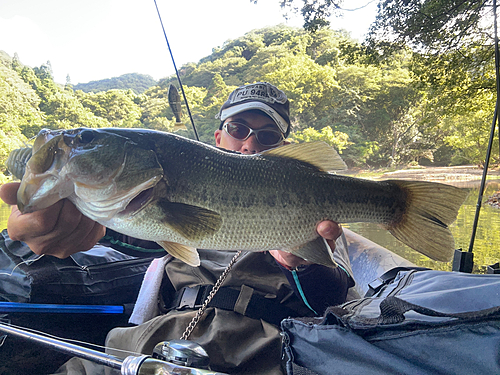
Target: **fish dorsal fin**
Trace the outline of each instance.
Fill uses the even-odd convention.
[[[191,266],[196,267],[200,265],[200,259],[197,251],[195,248],[172,242],[164,241],[158,241],[158,244],[164,248],[169,254],[178,259],[190,265]]]
[[[261,153],[263,155],[269,155],[296,159],[313,165],[323,171],[335,171],[348,169],[346,165],[335,149],[334,149],[326,143],[321,141],[292,144],[267,150]]]

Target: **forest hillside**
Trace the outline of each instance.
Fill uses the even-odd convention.
[[[157,84],[157,83],[151,76],[137,73],[132,73],[128,74],[125,74],[118,77],[88,82],[89,83],[80,83],[73,86],[74,91],[79,90],[86,92],[93,92],[106,91],[116,89],[126,90],[130,89],[137,94],[141,94],[151,87]]]
[[[428,57],[403,46],[386,51],[373,51],[353,40],[347,34],[329,29],[321,29],[314,33],[300,29],[280,25],[249,32],[234,40],[229,40],[197,63],[186,64],[179,69],[196,128],[203,142],[213,143],[213,134],[219,125],[215,116],[229,93],[240,85],[260,81],[271,82],[286,92],[291,102],[292,140],[297,142],[324,140],[337,149],[350,167],[395,167],[421,164],[439,166],[481,163],[484,157],[494,105],[494,67],[486,65],[484,70],[491,73],[478,76],[476,70],[463,68],[458,71],[440,70],[427,64]],[[23,65],[19,57],[0,52],[0,168],[4,171],[6,157],[12,149],[22,147],[43,128],[108,127],[147,128],[173,132],[175,121],[168,105],[167,93],[170,84],[178,85],[176,76],[167,77],[157,82],[144,83],[142,91],[126,83],[128,77],[134,85],[134,75],[121,76],[124,88],[108,88],[104,85],[72,86],[69,82],[64,86],[54,83],[50,63],[34,68]],[[184,109],[185,129],[177,130],[180,135],[194,138],[190,122]]]

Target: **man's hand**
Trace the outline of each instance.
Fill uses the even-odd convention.
[[[52,255],[59,258],[65,258],[76,252],[90,250],[105,234],[105,227],[86,217],[68,200],[64,199],[45,209],[27,214],[21,214],[16,205],[19,183],[10,183],[0,186],[0,197],[5,203],[13,205],[11,214],[8,220],[7,229],[11,239],[25,242],[34,253]]]
[[[330,221],[321,221],[317,226],[317,230],[318,234],[326,239],[332,251],[335,251],[335,241],[342,233],[342,229],[340,225],[334,222]],[[301,265],[307,265],[312,263],[297,256],[287,252],[278,250],[272,250],[268,252],[282,265],[288,268],[294,269]]]

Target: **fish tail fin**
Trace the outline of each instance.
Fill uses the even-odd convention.
[[[387,181],[398,186],[404,191],[407,198],[406,208],[400,220],[387,226],[388,230],[398,239],[415,250],[434,260],[443,261],[450,261],[454,251],[454,239],[448,226],[454,222],[458,214],[458,210],[468,195],[467,190],[444,184],[422,181],[391,180]]]

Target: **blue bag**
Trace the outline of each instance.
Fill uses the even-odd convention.
[[[500,275],[483,275],[438,271],[421,271],[412,270],[399,272],[394,280],[373,296],[351,301],[339,306],[328,308],[323,318],[303,319],[284,319],[281,324],[285,351],[288,355],[287,375],[312,374],[491,374],[500,374]]]

